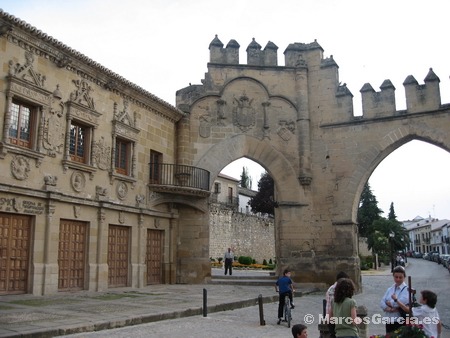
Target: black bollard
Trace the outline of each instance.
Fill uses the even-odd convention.
[[[259,294],[258,299],[259,309],[260,321],[260,325],[263,326],[265,325],[264,315],[263,310],[263,301],[262,296],[263,295]]]
[[[203,317],[207,317],[207,290],[205,289],[203,289]]]

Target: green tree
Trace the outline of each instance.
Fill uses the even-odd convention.
[[[256,195],[250,199],[249,204],[253,213],[257,213],[259,212],[274,215],[274,208],[276,203],[274,200],[274,182],[271,176],[266,172],[260,176],[261,177],[258,183],[258,191]]]
[[[381,215],[383,211],[378,207],[378,203],[376,198],[371,191],[369,183],[367,182],[364,187],[362,194],[361,194],[359,207],[357,217],[359,232],[360,236],[365,237],[369,237],[369,228],[374,221],[381,219]]]
[[[395,252],[404,249],[410,242],[406,229],[402,225],[402,223],[394,219],[392,220],[381,218],[373,222],[369,229],[368,244],[368,248],[379,254],[389,256]]]
[[[239,182],[241,187],[244,188],[251,189],[252,185],[252,178],[249,176],[247,167],[243,167],[243,169],[241,175],[240,182]]]
[[[389,212],[388,219],[391,220],[396,220],[397,218],[397,217],[395,213],[394,207],[394,203],[392,202],[391,201]]]

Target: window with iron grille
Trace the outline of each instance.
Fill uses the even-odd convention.
[[[9,131],[10,143],[18,146],[33,149],[33,138],[35,126],[37,107],[21,102],[17,101],[13,101],[11,107],[11,119]]]
[[[71,160],[75,162],[84,163],[88,163],[89,156],[88,151],[90,134],[91,130],[90,128],[84,125],[78,123],[74,121],[72,121],[70,129],[70,133],[69,152]]]
[[[129,169],[129,163],[131,163],[130,157],[131,155],[131,142],[123,139],[118,138],[116,139],[115,156],[115,168],[117,173],[124,175],[129,175],[130,170]]]

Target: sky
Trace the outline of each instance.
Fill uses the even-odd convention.
[[[377,92],[384,80],[389,79],[395,85],[397,110],[406,109],[403,82],[410,74],[421,84],[431,67],[440,79],[441,103],[450,103],[450,46],[446,38],[448,30],[448,0],[383,0],[373,1],[351,0],[286,0],[280,1],[258,0],[127,0],[0,0],[0,8],[26,22],[167,102],[175,106],[175,92],[191,84],[201,84],[209,61],[209,45],[216,34],[225,46],[232,38],[240,44],[240,63],[246,63],[245,51],[253,37],[263,48],[270,41],[278,46],[278,65],[284,65],[284,51],[291,42],[312,43],[315,39],[324,50],[324,57],[332,56],[339,67],[339,79],[352,92],[355,115],[361,115],[360,89],[368,82]],[[392,201],[399,220],[405,220],[420,216],[450,219],[450,182],[444,170],[450,167],[450,154],[442,149],[413,140],[394,152],[377,167],[369,181],[381,209],[387,213]],[[255,189],[262,170],[252,164],[249,168]],[[226,174],[239,178],[243,167],[238,162],[236,171]]]

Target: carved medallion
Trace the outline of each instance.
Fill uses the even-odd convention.
[[[30,166],[29,161],[30,160],[25,157],[20,155],[18,156],[14,156],[11,162],[11,172],[14,177],[19,180],[24,180],[28,178],[28,174],[30,170]]]
[[[122,200],[126,198],[128,192],[128,188],[126,183],[124,182],[119,182],[117,185],[116,192],[119,199]]]
[[[79,192],[83,190],[85,186],[85,177],[83,173],[78,171],[74,171],[71,177],[71,184],[73,189],[77,192]]]
[[[256,124],[255,111],[252,105],[253,99],[250,100],[244,92],[243,95],[238,99],[234,98],[237,104],[233,111],[233,123],[241,129],[241,131],[245,132],[252,128]]]

